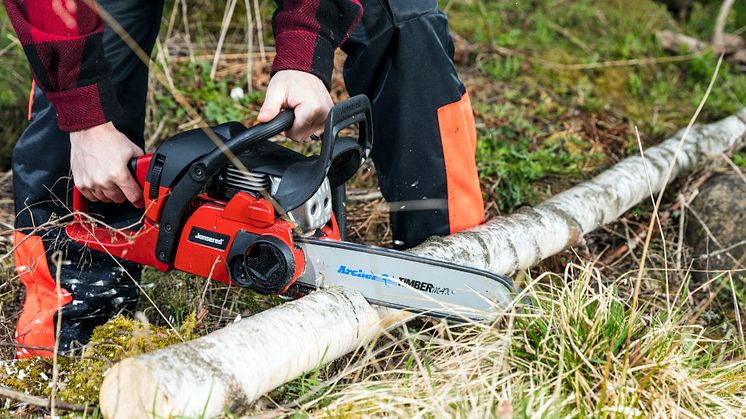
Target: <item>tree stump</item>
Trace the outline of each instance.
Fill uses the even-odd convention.
[[[700,189],[699,193],[692,203],[687,216],[686,240],[693,252],[695,276],[704,279],[712,277],[726,271],[734,271],[734,277],[746,277],[746,216],[746,181],[737,173],[713,175]]]

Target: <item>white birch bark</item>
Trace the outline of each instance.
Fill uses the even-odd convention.
[[[100,394],[100,406],[105,417],[120,418],[187,416],[213,417],[227,411],[241,411],[263,394],[321,365],[344,355],[367,342],[399,318],[391,310],[375,309],[356,292],[339,288],[320,291],[296,301],[276,307],[193,341],[122,361],[107,373]],[[497,218],[479,227],[444,238],[433,238],[411,251],[417,254],[507,274],[526,268],[578,242],[584,234],[616,219],[627,210],[663,187],[671,159],[677,156],[672,178],[709,158],[742,144],[746,129],[746,108],[740,114],[709,125],[694,127],[680,149],[680,134],[645,152],[646,158],[630,157],[593,179],[557,195],[534,208],[524,208],[509,216]]]
[[[645,158],[638,156],[629,157],[590,180],[556,195],[533,208],[522,208],[509,216],[496,218],[481,226],[447,237],[433,237],[413,250],[416,254],[437,259],[448,260],[507,275],[529,267],[579,241],[583,235],[615,220],[629,209],[663,188],[671,161],[676,157],[671,180],[684,171],[690,170],[703,161],[742,144],[746,130],[746,108],[739,113],[713,124],[693,126],[683,144],[681,144],[682,130],[664,142],[645,151]]]

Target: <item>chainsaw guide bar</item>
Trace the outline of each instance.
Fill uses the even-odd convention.
[[[296,238],[306,257],[306,271],[295,283],[307,289],[315,289],[333,286],[340,286],[353,289],[361,293],[372,304],[421,313],[428,316],[458,320],[489,320],[511,304],[514,292],[513,283],[509,278],[485,271],[418,256],[404,252],[379,247],[311,238]]]

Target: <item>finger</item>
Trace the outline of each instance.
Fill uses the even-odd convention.
[[[107,189],[103,189],[101,192],[111,201],[121,204],[127,200],[125,196],[122,192],[120,188],[115,185]]]
[[[144,155],[144,151],[139,147],[133,144],[133,153],[132,157],[139,157]]]
[[[112,201],[107,197],[106,196],[100,188],[93,188],[90,190],[94,197],[95,198],[91,200],[97,202],[103,202],[108,203]]]
[[[257,122],[267,122],[276,117],[285,103],[286,99],[286,93],[283,87],[273,87],[270,82],[266,96],[259,113],[257,117]]]
[[[295,108],[295,119],[292,128],[288,131],[287,136],[297,141],[307,140],[310,136],[323,127],[323,111],[321,107],[315,103],[304,103]]]
[[[144,206],[142,190],[135,180],[128,174],[126,178],[122,181],[117,183],[118,188],[121,191],[128,201],[132,203],[135,207],[140,208]]]
[[[92,189],[82,187],[78,187],[78,189],[85,198],[89,201],[94,202],[98,201],[98,199],[95,194],[90,190]]]

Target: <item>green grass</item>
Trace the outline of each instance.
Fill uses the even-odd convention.
[[[249,116],[255,115],[264,98],[264,93],[256,90],[243,96],[240,100],[235,100],[230,97],[230,90],[235,87],[245,87],[245,80],[235,80],[228,78],[210,80],[211,63],[204,61],[188,62],[170,65],[170,70],[174,79],[174,86],[206,122],[211,125],[232,121],[240,121],[249,120]],[[169,126],[175,128],[180,124],[190,119],[185,110],[176,102],[171,94],[163,89],[155,89],[160,93],[156,95],[155,106],[156,119],[160,121],[165,119],[170,122]]]
[[[725,312],[717,330],[705,328],[697,315],[703,296],[684,293],[669,307],[660,299],[663,273],[650,271],[644,281],[643,307],[633,318],[629,302],[630,276],[601,274],[591,266],[575,266],[564,275],[551,274],[528,289],[535,306],[491,326],[442,327],[428,324],[421,330],[400,330],[377,342],[371,353],[330,365],[323,365],[270,394],[280,403],[301,399],[305,402],[287,415],[335,417],[348,415],[501,416],[535,417],[580,416],[684,416],[745,415],[741,402],[746,394],[746,377],[732,312]],[[696,2],[689,22],[676,22],[662,6],[649,0],[570,0],[464,1],[447,2],[452,29],[468,41],[472,56],[460,66],[479,120],[477,158],[486,199],[500,211],[534,203],[604,169],[637,148],[633,127],[639,127],[644,145],[652,145],[686,124],[703,95],[718,58],[710,52],[685,62],[561,71],[547,63],[574,64],[668,56],[656,43],[654,31],[668,28],[705,39],[710,36],[719,1]],[[175,328],[198,336],[275,304],[280,301],[182,274],[165,274],[147,269],[141,284]],[[178,90],[210,125],[232,120],[250,122],[264,96],[257,91],[236,102],[229,96],[230,89],[245,82],[229,76],[209,80],[210,62],[170,63],[168,69]],[[12,71],[0,73],[0,115],[9,122],[2,130],[11,145],[24,122],[28,75],[21,51],[17,46],[1,57]],[[699,121],[711,121],[735,112],[746,97],[746,75],[726,63]],[[149,105],[149,134],[164,120],[161,139],[182,129],[189,117],[164,88],[154,83]],[[192,34],[196,48],[212,53],[223,4],[199,2],[192,6]],[[117,333],[100,335],[99,346],[114,343],[126,349],[118,357],[160,347],[133,332],[143,326],[137,322],[123,323],[121,317],[111,323]],[[139,308],[154,325],[149,335],[175,341],[164,320],[149,302],[142,298]],[[115,357],[64,367],[67,380],[87,377],[82,367],[100,370]],[[3,383],[47,395],[41,367],[27,381]],[[726,29],[733,30],[746,25],[746,3],[738,2]],[[67,393],[71,402],[95,401],[95,382],[78,393]],[[651,209],[643,205],[632,211],[644,222]],[[735,164],[746,168],[746,151],[733,155]],[[746,293],[738,283],[733,291],[740,302]],[[7,33],[7,18],[0,12],[0,29]],[[0,37],[0,50],[13,40]],[[0,167],[9,155],[0,149]],[[686,272],[669,275],[685,281]],[[200,319],[200,307],[208,313]]]
[[[0,55],[0,61],[3,69],[0,73],[0,121],[4,122],[0,126],[0,170],[7,171],[10,167],[12,148],[18,136],[27,123],[26,120],[31,79],[25,57],[20,47],[16,45],[15,34],[12,30],[4,8],[0,8]]]

